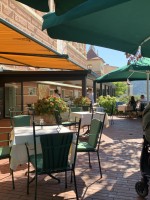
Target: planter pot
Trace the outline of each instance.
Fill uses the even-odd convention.
[[[82,106],[82,110],[85,111],[89,111],[89,106]]]
[[[40,123],[40,119],[43,119],[44,121],[44,123],[52,125],[55,125],[56,123],[55,116],[51,114],[47,115],[49,114],[42,114],[44,115],[35,116],[35,122]]]

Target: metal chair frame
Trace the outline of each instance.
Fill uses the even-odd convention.
[[[67,189],[67,171],[71,171],[71,175],[73,173],[75,189],[76,196],[77,200],[78,200],[78,196],[76,180],[75,173],[75,168],[76,156],[78,140],[79,133],[79,129],[78,128],[78,132],[75,132],[77,136],[76,142],[75,145],[75,149],[74,162],[70,165],[63,169],[55,169],[53,168],[49,169],[43,168],[44,170],[41,169],[41,172],[37,167],[37,163],[38,165],[37,158],[37,150],[36,137],[40,137],[42,149],[42,152],[45,152],[45,147],[44,140],[41,138],[45,137],[44,135],[40,136],[36,136],[35,126],[34,120],[33,123],[33,131],[34,147],[35,155],[34,153],[34,158],[35,176],[30,180],[29,181],[30,176],[29,178],[30,169],[31,157],[30,157],[28,148],[27,144],[26,144],[28,159],[28,167],[27,190],[27,194],[29,194],[29,187],[30,183],[32,183],[35,179],[35,194],[34,199],[36,200],[37,198],[37,187],[38,175],[44,174],[48,174],[51,177],[58,181],[59,184],[60,180],[51,174],[55,173],[64,172],[65,172],[65,186]],[[65,133],[61,133],[59,134],[50,134],[45,136],[47,137],[46,141],[50,141],[50,137],[54,136],[58,136],[59,138],[62,134],[66,134]],[[43,160],[43,166],[47,166],[44,163],[47,163]],[[46,145],[47,150],[49,147],[49,142],[47,147]],[[80,119],[79,126],[81,122],[81,120]],[[72,136],[73,137],[72,133],[70,133]],[[54,148],[54,150],[52,152],[56,150]],[[43,158],[45,157],[44,155]],[[49,161],[48,163],[50,163]]]
[[[92,168],[90,156],[90,152],[95,152],[97,153],[99,168],[100,174],[100,178],[102,178],[102,173],[100,160],[99,151],[100,144],[101,138],[102,133],[104,125],[105,117],[106,113],[104,116],[103,122],[99,121],[101,120],[96,119],[92,119],[91,124],[89,136],[98,137],[96,145],[92,147],[89,149],[83,148],[79,146],[81,144],[79,143],[77,147],[77,152],[86,152],[88,153],[89,163],[89,167]],[[93,132],[92,129],[96,127],[94,127],[95,125],[94,121],[95,122],[100,125],[97,125],[98,130],[95,130],[93,134]],[[80,142],[84,145],[85,144],[89,144],[89,140],[88,138],[87,142]]]
[[[0,132],[0,135],[5,135],[8,137],[6,139],[2,140],[0,140],[0,148],[5,151],[6,151],[6,154],[2,155],[0,155],[0,160],[8,158],[9,160],[9,164],[11,159],[10,153],[11,151],[11,147],[9,146],[10,144],[9,145],[10,141],[10,132]],[[10,168],[10,173],[12,177],[12,188],[15,189],[15,185],[14,180],[13,170],[11,169]]]

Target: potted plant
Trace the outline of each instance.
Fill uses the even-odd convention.
[[[110,113],[113,105],[114,108],[114,112],[115,111],[116,103],[116,97],[112,97],[108,95],[106,96],[99,96],[96,101],[99,105],[103,107],[107,113]]]
[[[34,105],[35,111],[35,115],[39,115],[40,117],[40,118],[44,119],[45,122],[54,124],[54,111],[57,110],[61,113],[66,112],[68,109],[66,102],[62,99],[58,97],[56,97],[52,95],[45,98],[41,99],[39,99]]]
[[[81,108],[85,111],[87,111],[89,107],[91,104],[91,100],[87,97],[79,96],[81,97],[75,98],[74,102],[74,106],[75,105],[79,107],[83,107]]]

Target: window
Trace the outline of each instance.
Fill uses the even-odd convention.
[[[72,97],[73,97],[73,91],[71,89],[69,92],[69,96]]]
[[[28,95],[36,95],[36,88],[31,87],[29,88],[28,89]]]
[[[78,94],[79,97],[83,95],[82,94],[80,90]]]
[[[65,96],[65,90],[62,90],[62,98],[66,97]]]
[[[54,90],[50,90],[50,95],[53,95],[54,94]]]

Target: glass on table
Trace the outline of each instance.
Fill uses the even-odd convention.
[[[43,117],[42,119],[41,117],[40,120],[41,129],[43,129],[44,121]]]

